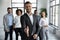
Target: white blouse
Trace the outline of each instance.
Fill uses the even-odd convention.
[[[44,26],[44,25],[48,25],[48,19],[46,18],[41,18],[39,22],[40,27],[47,28],[45,27]]]
[[[21,28],[20,17],[22,16],[16,16],[14,20],[15,26],[15,28]]]

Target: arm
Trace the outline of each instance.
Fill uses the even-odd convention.
[[[12,14],[13,20],[13,25],[12,23],[13,26],[13,30],[15,27],[15,19],[13,15]]]
[[[7,27],[6,20],[5,16],[4,15],[3,19],[4,31],[9,31]]]
[[[38,35],[40,31],[39,21],[37,19],[36,26],[37,30],[36,28],[36,34]]]
[[[25,18],[22,16],[21,15],[20,21],[23,29],[27,28],[26,27]]]
[[[36,32],[33,36],[34,39],[37,39],[38,35],[40,31],[40,28],[38,19],[37,18],[36,27]]]

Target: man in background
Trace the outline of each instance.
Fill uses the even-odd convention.
[[[38,19],[39,22],[40,19],[40,14],[39,16],[37,10],[34,10],[34,15],[36,15]]]
[[[4,14],[3,21],[4,28],[5,34],[5,40],[7,40],[8,36],[9,33],[10,35],[10,40],[12,40],[12,36],[13,28],[13,24],[14,18],[12,12],[12,8],[8,7],[7,10],[8,13],[5,15]]]

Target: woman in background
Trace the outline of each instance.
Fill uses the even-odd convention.
[[[41,18],[39,24],[42,29],[43,33],[43,37],[42,40],[48,40],[48,24],[47,13],[46,11],[42,11],[41,14]]]
[[[17,16],[15,16],[14,23],[14,28],[16,35],[16,40],[18,40],[18,35],[19,33],[21,37],[22,35],[22,29],[21,25],[20,20],[22,14],[22,10],[21,9],[17,9],[16,12]],[[22,40],[22,37],[21,38]]]

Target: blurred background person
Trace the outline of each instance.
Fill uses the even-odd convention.
[[[39,24],[43,31],[43,32],[44,33],[39,36],[43,36],[42,39],[43,40],[48,40],[48,29],[49,31],[48,26],[49,22],[48,24],[47,12],[46,11],[42,11],[41,14],[41,18]]]
[[[4,28],[5,34],[5,40],[7,40],[8,36],[9,33],[10,35],[10,40],[12,40],[12,36],[13,30],[13,24],[14,18],[12,12],[12,8],[8,7],[7,10],[8,13],[5,15],[4,14],[3,21]]]
[[[21,9],[17,9],[16,12],[17,16],[15,16],[14,23],[14,28],[16,35],[16,40],[18,40],[18,39],[19,33],[21,37],[23,34],[22,33],[22,29],[21,25],[20,18],[22,15],[22,10]],[[21,38],[22,40],[22,37]]]

